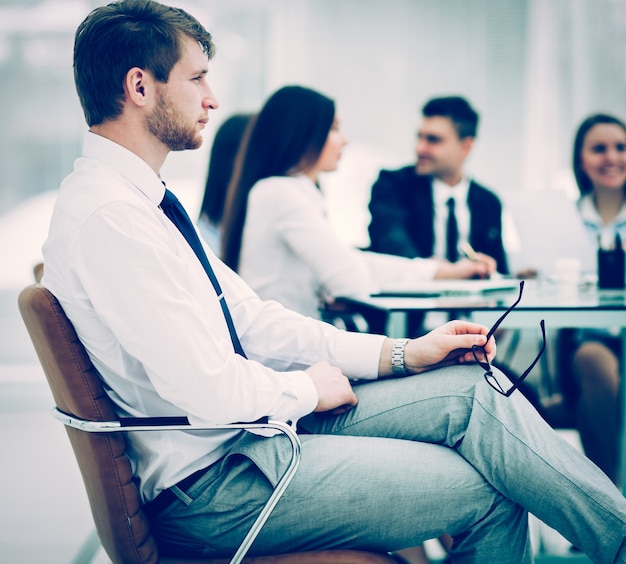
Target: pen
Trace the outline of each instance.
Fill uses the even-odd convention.
[[[470,242],[466,242],[461,245],[463,253],[464,253],[466,257],[472,261],[479,261],[479,258],[476,252],[473,248],[469,243]]]
[[[480,259],[477,253],[469,243],[470,242],[464,242],[461,246],[463,252],[468,259],[473,262],[480,262]],[[492,277],[492,276],[489,272],[485,272],[482,276],[477,274],[471,277],[474,278],[484,278],[488,279]]]

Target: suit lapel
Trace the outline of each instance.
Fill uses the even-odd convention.
[[[414,199],[414,203],[411,207],[415,212],[413,229],[418,236],[413,238],[419,245],[420,256],[425,257],[431,257],[434,251],[434,202],[432,185],[432,181],[430,177],[415,175],[415,189],[412,191]]]

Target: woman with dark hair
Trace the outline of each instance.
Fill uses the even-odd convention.
[[[453,263],[432,259],[413,259],[361,251],[348,246],[335,234],[326,216],[324,198],[319,186],[319,174],[335,170],[347,140],[340,130],[334,102],[316,91],[298,86],[288,86],[280,89],[269,98],[257,117],[246,144],[242,148],[243,156],[228,193],[223,225],[223,260],[244,278],[262,298],[276,300],[291,309],[315,318],[320,318],[319,305],[333,301],[334,297],[366,295],[382,289],[409,287],[419,280],[430,280],[434,278],[465,278],[489,275],[487,264],[466,259]]]
[[[205,189],[198,220],[198,227],[203,237],[215,253],[219,254],[221,246],[220,227],[222,220],[227,190],[232,175],[237,153],[245,133],[254,114],[234,114],[221,124],[214,138],[211,151]]]
[[[573,152],[573,170],[581,195],[577,205],[585,227],[595,245],[606,247],[614,245],[616,240],[626,241],[626,124],[615,117],[604,114],[596,114],[585,119],[579,127],[575,137]],[[585,453],[616,483],[620,457],[619,438],[620,420],[619,407],[620,371],[619,366],[623,355],[619,333],[598,330],[582,329],[574,333],[574,353],[572,363],[576,386],[573,392],[577,418],[577,423]]]

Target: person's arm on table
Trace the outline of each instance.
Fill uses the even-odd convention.
[[[454,279],[489,278],[496,272],[497,262],[491,257],[481,253],[477,253],[477,259],[464,258],[452,263],[442,259],[433,279]]]

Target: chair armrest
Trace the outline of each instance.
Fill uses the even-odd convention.
[[[289,464],[277,484],[272,494],[261,511],[240,545],[229,564],[238,564],[242,561],[252,544],[295,475],[301,459],[301,442],[295,431],[287,424],[283,422],[266,418],[250,423],[243,422],[223,424],[199,425],[191,425],[186,417],[130,418],[124,418],[108,421],[93,421],[82,419],[66,413],[55,407],[52,411],[53,417],[67,426],[89,433],[101,433],[138,431],[191,430],[226,430],[239,429],[243,430],[270,429],[276,430],[284,434],[289,438],[292,449],[292,454]]]

